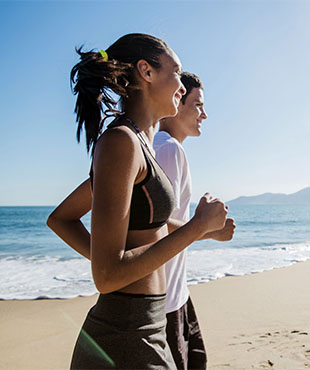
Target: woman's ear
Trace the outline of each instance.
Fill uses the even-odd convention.
[[[152,81],[153,73],[153,69],[150,64],[146,61],[142,59],[141,59],[137,62],[136,66],[138,73],[141,78],[147,82],[151,82]]]

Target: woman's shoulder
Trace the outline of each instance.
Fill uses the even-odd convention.
[[[96,154],[103,152],[107,153],[108,152],[112,154],[119,151],[124,152],[130,153],[131,152],[135,152],[139,147],[139,141],[136,134],[128,127],[125,125],[120,125],[111,127],[104,131],[102,135],[99,138],[96,144],[95,153]]]
[[[117,182],[120,178],[123,184],[125,184],[132,178],[134,182],[141,165],[141,150],[138,146],[139,144],[138,139],[135,134],[127,126],[118,126],[120,127],[111,128],[107,130],[101,135],[96,144],[93,157],[93,161],[94,179],[97,173],[97,180],[105,182],[109,178]]]

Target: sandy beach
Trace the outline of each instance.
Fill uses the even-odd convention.
[[[223,370],[275,369],[280,370],[297,370],[310,368],[310,291],[309,286],[310,260],[288,267],[240,277],[228,277],[190,287],[191,293],[201,325],[208,352],[208,369]],[[95,303],[97,296],[60,300],[12,301],[0,301],[0,369],[11,370],[15,369],[26,370],[68,369],[75,340],[88,309]]]

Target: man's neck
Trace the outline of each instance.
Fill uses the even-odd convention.
[[[167,132],[170,136],[174,138],[181,144],[183,143],[187,136],[186,136],[180,132],[177,128],[177,126],[173,127],[173,125],[168,125],[161,122],[160,124],[159,131],[163,131]]]

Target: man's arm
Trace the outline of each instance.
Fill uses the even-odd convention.
[[[223,229],[208,233],[205,234],[197,240],[199,240],[212,239],[218,241],[228,241],[232,239],[234,234],[234,230],[236,226],[233,219],[231,218],[227,218],[226,221],[225,225]]]
[[[176,207],[168,221],[168,232],[171,233],[179,228],[185,224],[185,221],[174,218],[174,212],[180,209],[180,195],[181,189],[182,169],[183,167],[182,163],[186,158],[182,158],[182,154],[180,150],[177,146],[170,143],[165,143],[156,149],[156,158],[159,163],[169,178],[173,186],[175,199]],[[228,241],[232,239],[234,232],[236,226],[233,219],[229,218],[226,223],[223,229],[215,232],[207,233],[197,240],[213,239],[219,241]]]

